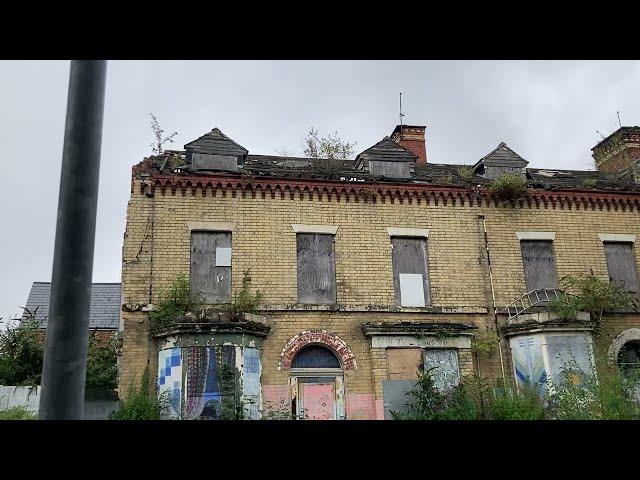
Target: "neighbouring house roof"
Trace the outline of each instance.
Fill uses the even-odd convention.
[[[92,283],[92,289],[89,324],[90,329],[117,329],[119,325],[120,310],[121,304],[121,283]],[[49,313],[50,293],[51,286],[50,282],[34,282],[28,297],[24,312],[21,320],[28,318],[30,312],[35,312],[36,319],[40,322],[40,328],[46,328]]]

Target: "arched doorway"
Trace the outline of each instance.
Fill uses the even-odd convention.
[[[317,420],[332,420],[344,418],[344,386],[343,369],[339,359],[332,350],[320,344],[309,344],[298,351],[292,361],[290,372],[291,378],[292,412],[298,419]]]

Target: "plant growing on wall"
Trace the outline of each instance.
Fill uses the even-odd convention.
[[[225,364],[220,365],[220,385],[222,396],[220,409],[221,409],[219,419],[224,420],[243,420],[245,407],[242,395],[240,382],[235,368]]]
[[[200,308],[201,302],[191,293],[189,279],[186,275],[181,275],[174,280],[168,289],[160,291],[160,299],[158,303],[150,313],[150,319],[159,326],[164,326],[175,322],[176,318],[186,313]]]
[[[468,183],[473,182],[475,176],[472,168],[468,166],[462,166],[457,169],[457,173],[461,180],[464,182]]]
[[[522,175],[510,173],[505,173],[491,182],[488,187],[491,193],[499,199],[504,201],[511,200],[516,200],[522,197],[526,192],[526,182]]]
[[[552,301],[550,305],[553,311],[557,313],[562,319],[575,318],[578,312],[590,312],[591,320],[595,322],[598,332],[602,322],[602,318],[605,312],[620,309],[629,310],[638,308],[638,300],[633,293],[628,292],[617,283],[607,281],[594,274],[592,269],[588,274],[567,276],[562,278],[560,282],[561,289],[566,290],[573,294],[564,296],[560,299]]]
[[[37,414],[31,413],[26,407],[22,406],[16,406],[0,412],[0,420],[37,420]]]
[[[491,355],[497,348],[501,339],[497,335],[493,334],[485,334],[472,337],[472,350],[476,353],[482,355]]]
[[[243,272],[242,286],[239,292],[235,292],[233,301],[230,306],[230,311],[237,313],[255,313],[263,297],[262,293],[258,289],[252,294],[250,289],[252,280],[250,273],[250,269],[248,269]]]
[[[304,152],[305,156],[311,158],[311,162],[310,169],[312,173],[329,180],[333,180],[338,179],[343,168],[342,161],[350,158],[353,154],[356,143],[352,143],[341,139],[337,132],[321,137],[315,128],[311,128],[304,140]]]
[[[156,117],[153,113],[150,113],[151,121],[151,128],[155,137],[155,142],[150,145],[154,153],[160,155],[164,152],[163,145],[167,142],[174,143],[174,137],[179,133],[175,132],[165,136],[164,130],[160,126],[158,121]]]

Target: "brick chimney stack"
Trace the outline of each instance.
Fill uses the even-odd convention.
[[[391,139],[400,145],[413,153],[418,157],[416,161],[417,164],[426,164],[427,162],[425,132],[426,126],[402,125],[403,126],[397,125],[391,135]]]
[[[609,173],[620,173],[630,168],[633,163],[640,158],[640,127],[636,126],[628,127],[629,126],[620,128],[592,148],[592,155],[595,161],[597,170]]]

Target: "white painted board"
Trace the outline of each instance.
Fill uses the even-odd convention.
[[[228,247],[216,247],[216,267],[231,267],[231,257],[232,249]]]
[[[425,305],[423,278],[422,274],[404,274],[400,273],[399,277],[401,297],[401,305],[409,307],[424,307]]]

